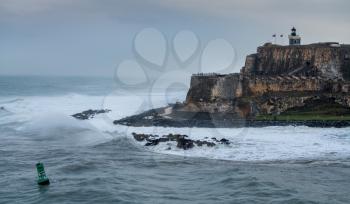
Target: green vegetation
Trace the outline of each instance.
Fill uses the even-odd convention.
[[[293,108],[288,110],[284,112],[279,115],[260,115],[256,117],[256,120],[267,120],[288,121],[311,121],[309,120],[318,121],[350,121],[350,109],[339,104],[328,100],[326,104],[324,101],[314,101],[314,102],[303,107]]]
[[[256,120],[265,120],[269,121],[273,120],[282,121],[350,121],[350,115],[343,116],[331,115],[325,115],[305,114],[298,114],[296,115],[279,115],[275,116],[271,115],[260,115],[256,117]]]

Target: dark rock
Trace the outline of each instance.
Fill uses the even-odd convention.
[[[77,113],[71,116],[73,117],[80,120],[86,120],[94,118],[94,116],[98,114],[107,113],[111,111],[111,110],[106,109],[98,110],[93,110],[89,109],[89,110],[84,111],[80,113]]]
[[[187,150],[194,147],[194,143],[193,140],[187,139],[186,139],[183,137],[179,137],[177,140],[177,147],[182,149]]]
[[[221,144],[224,144],[229,145],[230,144],[229,140],[228,140],[224,138],[220,140]]]
[[[205,143],[208,147],[212,147],[216,145],[215,143],[209,142],[205,142]]]
[[[135,140],[140,142],[146,140],[144,139],[148,139],[150,136],[151,135],[141,134],[132,133],[133,136]]]
[[[216,139],[218,138],[212,137],[211,139],[216,142],[218,142],[220,141]]]
[[[221,120],[219,119],[215,121],[211,120],[203,120],[200,118],[180,119],[176,118],[171,119],[167,118],[160,118],[152,120],[147,120],[139,119],[135,116],[114,121],[114,124],[127,125],[125,126],[144,127],[156,126],[165,127],[194,127],[217,128],[231,128],[254,127],[282,126],[299,126],[318,127],[322,128],[329,127],[335,127],[339,128],[350,127],[350,121],[324,121],[320,120],[308,121],[281,121],[267,120],[241,119]],[[176,135],[172,136],[176,138]]]
[[[160,139],[156,139],[152,140],[148,140],[148,142],[144,145],[147,146],[154,146],[158,145],[160,141],[158,140]]]
[[[155,146],[161,143],[172,141],[177,143],[176,147],[182,149],[187,150],[193,148],[195,145],[199,147],[205,146],[209,147],[213,147],[216,145],[215,142],[219,144],[230,144],[229,140],[225,139],[221,139],[220,141],[215,138],[214,142],[195,140],[188,139],[187,135],[174,134],[164,135],[161,137],[157,136],[159,135],[146,134],[142,134],[132,133],[133,136],[135,140],[141,142],[146,140],[147,141],[145,145],[146,146]],[[169,146],[168,149],[172,149]]]
[[[204,142],[199,140],[197,140],[196,139],[195,144],[200,147],[203,146]]]
[[[170,141],[170,139],[166,137],[162,137],[158,139],[160,143],[161,142],[166,142]]]
[[[204,145],[207,145],[208,147],[212,147],[216,145],[216,144],[212,142],[204,141],[202,141],[198,140],[194,142],[196,145],[200,147]]]

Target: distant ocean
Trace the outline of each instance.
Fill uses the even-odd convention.
[[[0,76],[0,203],[175,203],[265,203],[322,203],[327,204],[350,203],[350,128],[325,128],[291,127],[240,128],[224,129],[141,127],[135,128],[113,125],[113,120],[185,99],[186,90],[175,89],[167,93],[143,90],[134,91],[121,89],[110,78],[78,77],[50,77]],[[185,134],[194,139],[208,137],[225,138],[231,141],[231,145],[218,145],[214,147],[196,147],[186,151],[178,149],[171,143],[166,143],[153,147],[146,147],[133,140],[131,132],[161,134],[177,133]],[[35,164],[40,161],[44,163],[52,185],[40,188],[36,183],[36,173]],[[113,111],[86,121],[75,120],[71,115],[89,109],[109,109]]]

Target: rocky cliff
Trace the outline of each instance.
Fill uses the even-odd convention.
[[[336,79],[336,78],[349,80],[350,77],[348,69],[350,65],[349,55],[350,56],[350,45],[341,45],[337,43],[317,43],[319,44],[304,45],[282,46],[269,44],[259,47],[256,54],[253,54],[247,57],[245,66],[242,70],[242,73],[247,74],[274,76],[277,75],[315,75],[331,79]]]
[[[225,75],[221,74],[196,74],[192,76],[190,88],[184,103],[179,103],[163,108],[154,109],[137,115],[128,117],[114,122],[116,124],[135,126],[143,126],[208,127],[237,127],[252,126],[257,127],[274,125],[305,125],[315,127],[343,127],[350,126],[350,45],[341,45],[337,43],[317,43],[319,44],[283,46],[267,44],[257,49],[257,53],[247,56],[245,65],[239,73]]]
[[[190,111],[199,111],[213,113],[222,111],[235,114],[242,117],[253,117],[260,114],[279,114],[291,108],[305,106],[308,101],[331,98],[338,103],[350,108],[350,93],[350,46],[336,43],[318,43],[318,44],[290,46],[283,46],[267,44],[257,49],[257,53],[247,56],[245,65],[242,69],[240,74],[230,74],[226,75],[214,74],[201,74],[193,75],[191,81],[191,86],[189,90],[183,110]]]

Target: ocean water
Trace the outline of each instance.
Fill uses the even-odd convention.
[[[157,89],[147,90],[127,90],[118,88],[109,78],[47,77],[16,77],[0,76],[0,117],[0,203],[189,203],[350,203],[350,128],[330,128],[284,127],[212,129],[202,128],[175,128],[145,127],[135,128],[113,125],[113,120],[137,113],[149,108],[163,106],[167,103],[184,100],[186,93],[185,89],[173,89],[167,93],[157,92]],[[161,134],[175,133],[186,134],[192,139],[225,138],[231,141],[231,145],[218,145],[212,148],[206,147],[198,147],[185,151],[176,148],[174,143],[164,143],[154,147],[146,147],[132,138],[131,132]],[[89,121],[77,121],[70,115],[89,109],[104,109],[112,109],[110,113],[97,116]],[[40,161],[44,163],[52,185],[40,188],[36,183],[36,173],[35,164]]]

